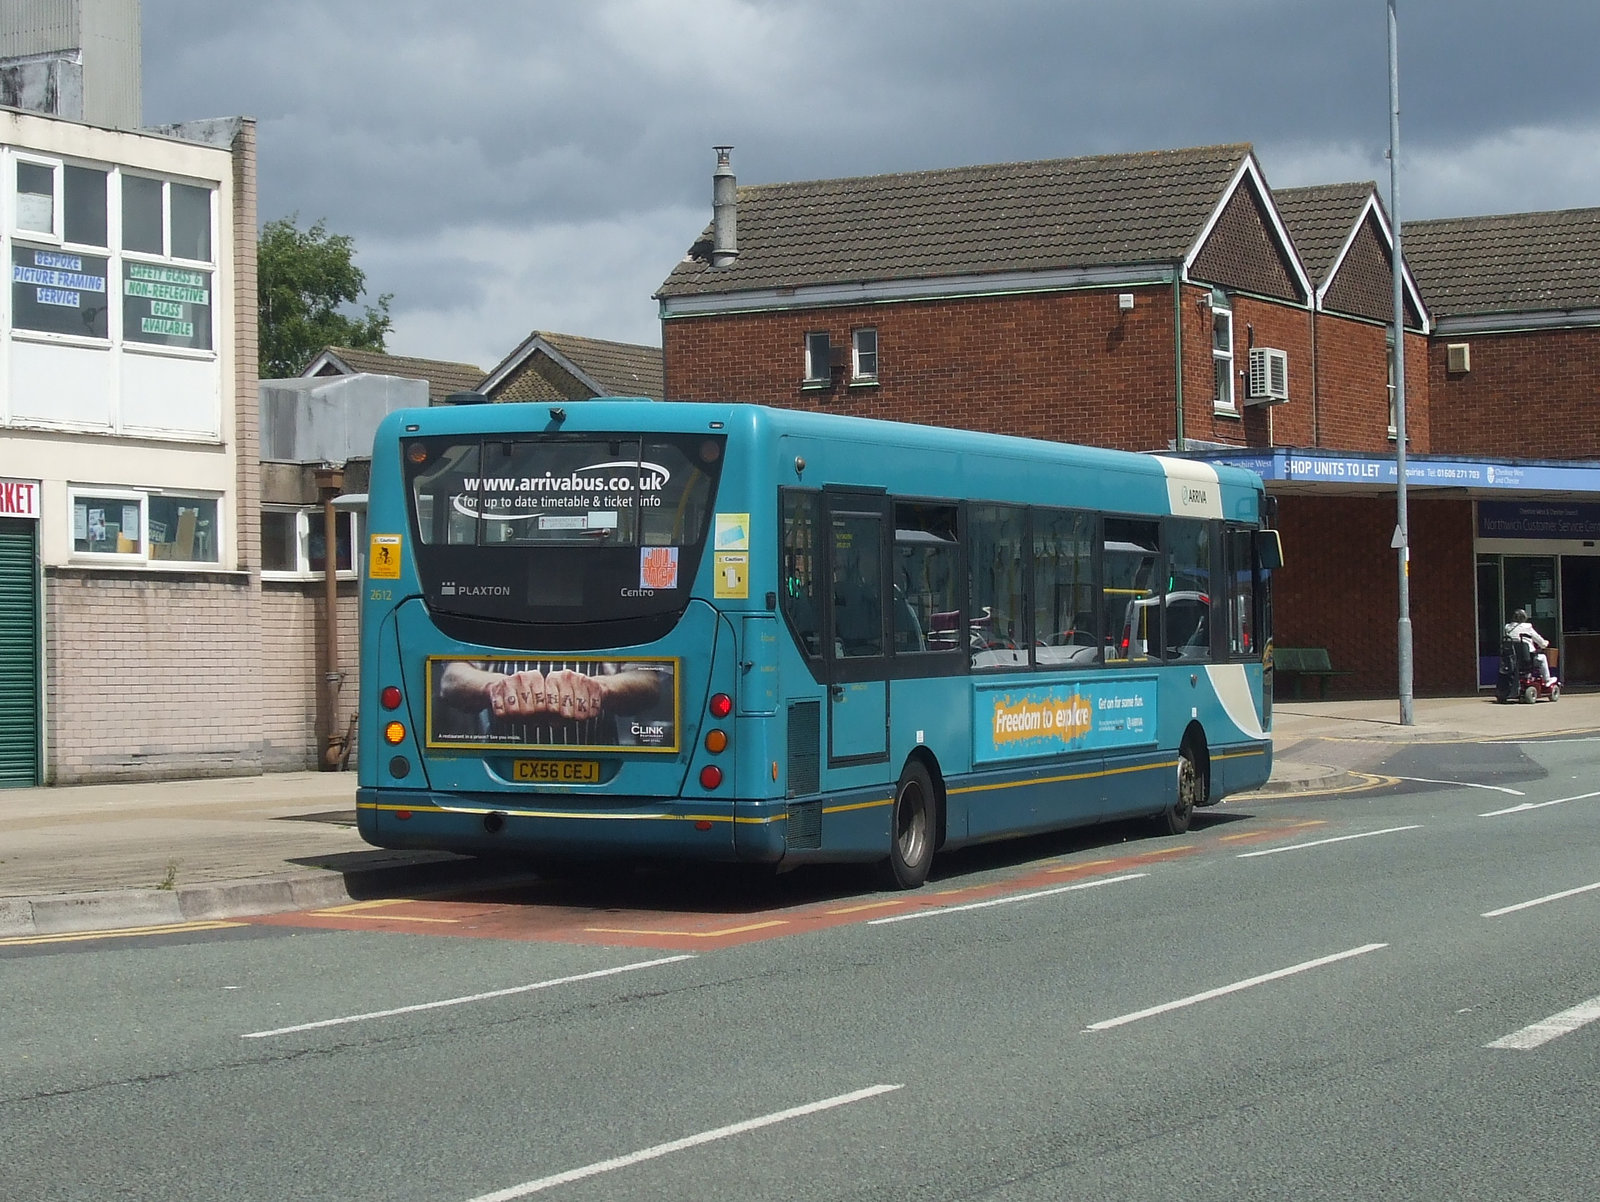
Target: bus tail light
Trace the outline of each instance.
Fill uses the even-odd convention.
[[[699,775],[699,780],[702,787],[708,790],[718,789],[723,780],[723,773],[720,767],[714,764],[703,767]]]
[[[726,718],[731,712],[733,705],[731,696],[724,693],[717,693],[711,697],[709,705],[709,711],[714,718],[721,719]]]
[[[380,703],[385,710],[395,710],[402,704],[402,692],[398,687],[391,685],[382,689],[380,693]]]

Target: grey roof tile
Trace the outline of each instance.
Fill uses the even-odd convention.
[[[1355,226],[1367,202],[1376,193],[1376,183],[1368,181],[1273,190],[1273,200],[1315,287],[1326,283],[1338,255]]]
[[[354,373],[380,374],[428,381],[431,398],[438,399],[455,392],[473,390],[486,375],[481,368],[468,364],[395,355],[353,348],[328,347],[316,357],[326,354],[334,356]]]
[[[544,332],[543,339],[602,387],[605,395],[646,396],[661,399],[664,395],[664,359],[661,347],[616,342],[573,335]]]
[[[1252,150],[1246,143],[1210,147],[968,167],[900,174],[738,187],[738,259],[731,268],[709,267],[710,226],[656,294],[662,298],[806,286],[1175,261],[1191,250],[1237,169]]]
[[[1435,318],[1462,316],[1600,308],[1600,208],[1566,210],[1407,222],[1402,227],[1402,251]]]

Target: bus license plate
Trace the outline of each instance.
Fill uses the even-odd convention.
[[[514,780],[520,782],[575,784],[599,783],[600,777],[600,761],[582,760],[521,759],[513,762]]]

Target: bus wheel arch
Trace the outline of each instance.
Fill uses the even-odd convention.
[[[1203,729],[1193,721],[1184,734],[1179,748],[1173,792],[1168,802],[1155,818],[1158,830],[1174,835],[1187,833],[1196,807],[1207,804],[1209,797],[1209,755]]]
[[[918,889],[927,879],[935,848],[942,842],[944,831],[942,790],[936,762],[927,753],[913,753],[906,761],[896,785],[891,809],[888,856],[880,865],[881,878],[886,887],[901,890]]]

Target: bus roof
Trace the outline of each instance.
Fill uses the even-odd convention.
[[[838,414],[786,409],[739,402],[663,402],[645,398],[608,397],[566,402],[519,402],[397,410],[380,425],[379,435],[395,438],[408,434],[437,436],[455,433],[479,435],[627,430],[641,433],[744,429],[748,434],[769,437],[787,435],[942,452],[958,451],[1081,468],[1113,470],[1130,475],[1167,479],[1170,490],[1186,482],[1202,487],[1209,482],[1261,492],[1260,476],[1248,469],[1158,454],[1126,451],[968,430]]]

